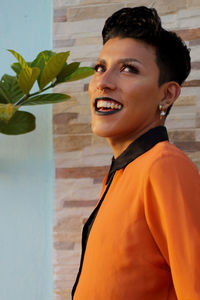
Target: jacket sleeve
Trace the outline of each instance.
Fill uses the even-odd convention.
[[[174,156],[166,156],[158,159],[151,167],[146,182],[144,206],[146,217],[149,228],[154,239],[162,254],[168,263],[171,270],[175,291],[179,300],[200,300],[200,176],[196,168],[190,160],[184,157]]]

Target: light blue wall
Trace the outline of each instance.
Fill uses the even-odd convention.
[[[37,129],[31,133],[18,136],[8,136],[0,134],[0,300],[53,300],[52,259],[52,220],[53,186],[53,171],[51,106],[38,106],[33,109],[27,106],[26,110],[33,112],[36,116]],[[32,60],[40,50],[51,49],[52,23],[52,0],[0,0],[0,51],[1,63],[0,76],[6,73],[13,74],[7,66],[16,60],[5,49],[13,49],[19,52],[28,60]]]

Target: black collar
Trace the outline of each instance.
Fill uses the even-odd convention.
[[[119,155],[116,159],[113,157],[107,180],[107,184],[108,183],[110,178],[112,177],[116,170],[118,170],[122,168],[124,168],[131,162],[144,153],[152,148],[153,146],[162,141],[168,140],[168,136],[166,128],[163,126],[159,126],[154,128],[153,128],[148,131],[138,138],[128,146],[126,150]]]

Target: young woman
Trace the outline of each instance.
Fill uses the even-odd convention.
[[[180,86],[190,72],[190,57],[188,49],[177,35],[162,28],[160,19],[155,9],[143,7],[123,8],[113,14],[106,22],[102,32],[104,45],[95,66],[95,73],[89,85],[89,92],[91,101],[92,127],[94,133],[107,139],[113,150],[114,155],[109,173],[105,177],[101,196],[98,204],[83,228],[82,253],[80,269],[72,292],[73,300],[195,300],[200,299],[200,177],[196,168],[186,155],[169,142],[166,128],[164,126],[166,116],[174,102],[180,94]]]

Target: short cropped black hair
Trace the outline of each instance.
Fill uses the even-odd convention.
[[[124,8],[117,11],[106,20],[102,33],[103,41],[104,45],[109,39],[117,37],[122,38],[126,38],[128,37],[139,40],[154,47],[156,52],[156,62],[160,71],[159,80],[159,86],[168,81],[176,81],[180,86],[190,73],[191,67],[190,51],[180,37],[174,32],[165,30],[162,26],[160,17],[158,15],[156,9],[143,6],[129,8]]]

